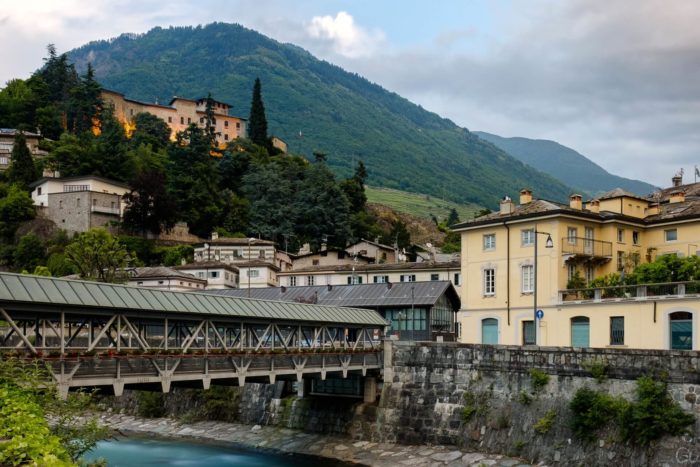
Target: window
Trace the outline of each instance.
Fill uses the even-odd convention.
[[[482,327],[481,331],[482,336],[481,343],[486,344],[494,345],[498,344],[498,320],[493,318],[482,319]]]
[[[289,286],[296,286],[297,284],[297,277],[295,276],[290,276],[289,279]]]
[[[236,124],[236,128],[239,129],[240,129],[240,122],[237,122]]]
[[[376,283],[388,283],[389,281],[389,276],[387,275],[377,275],[373,276],[373,282]]]
[[[168,118],[168,123],[172,123],[172,118],[170,115]]]
[[[316,266],[319,265],[319,261],[321,260],[315,259],[312,260],[312,265]]]
[[[637,231],[633,231],[632,234],[632,241],[634,245],[639,245],[639,232]]]
[[[489,296],[495,295],[495,269],[484,269],[484,295]]]
[[[486,250],[491,250],[495,249],[495,234],[487,234],[483,236],[483,249]]]
[[[159,285],[164,285],[164,281],[160,280],[158,282]]]
[[[63,207],[63,200],[59,200],[59,209],[62,209]]]
[[[610,345],[624,345],[624,317],[610,317]]]
[[[37,190],[37,194],[40,195],[42,194],[42,187],[38,187]],[[0,158],[0,163],[3,163],[2,160],[3,159],[7,160],[7,158]],[[5,164],[8,162],[4,162]]]
[[[191,124],[191,119],[189,116],[187,119],[187,123],[190,124]]]
[[[567,230],[567,243],[572,245],[576,245],[577,235],[577,228],[569,227]]]
[[[256,269],[251,269],[247,271],[247,276],[250,278],[256,278],[260,277],[260,271]]]
[[[92,205],[95,206],[97,206],[97,199],[93,199],[92,201]]]
[[[401,275],[400,278],[400,282],[414,282],[416,281],[416,277],[415,274],[411,275],[412,274],[409,274],[405,275]]]
[[[665,237],[665,241],[667,242],[676,241],[677,239],[677,229],[670,229],[664,231]]]
[[[624,229],[617,229],[617,242],[620,243],[624,243]]]
[[[139,281],[138,280],[137,285],[143,285],[143,281]]]
[[[261,259],[265,259],[265,252],[264,250],[260,250],[258,254],[258,258]]]
[[[113,200],[111,203],[111,207],[113,210],[116,206],[116,204]]]
[[[568,265],[567,263],[567,279],[569,280],[573,279],[577,272],[576,265],[574,264],[569,263]]]
[[[197,272],[197,277],[202,278],[204,278],[204,272]]]
[[[454,276],[454,283],[456,286],[460,286],[461,284],[461,273],[455,273]]]
[[[524,320],[522,323],[522,331],[523,345],[536,345],[536,331],[535,324],[533,320]]]
[[[227,142],[229,140],[229,136],[228,134],[224,134],[224,138]]]
[[[200,118],[200,124],[203,124],[204,122],[204,118],[202,118],[204,117]]]
[[[590,283],[594,278],[594,267],[590,265],[587,265],[585,271],[585,279],[587,283]]]
[[[8,157],[3,156],[1,157],[0,158],[0,164],[2,165],[6,165],[10,162],[9,161]],[[41,194],[40,192],[39,194]]]
[[[431,273],[430,280],[433,281],[438,281],[439,279],[439,274],[437,273]]]
[[[521,267],[521,282],[522,286],[521,289],[522,293],[532,293],[534,290],[534,265],[525,265]]]
[[[180,123],[183,124],[184,124],[184,117],[181,116],[180,119]]]
[[[693,346],[693,317],[691,313],[685,312],[674,312],[669,315],[670,325],[670,346],[672,350],[692,350]]]
[[[526,229],[521,231],[521,246],[525,247],[534,245],[535,238],[535,233],[534,229]]]
[[[624,268],[624,264],[625,264],[624,258],[625,256],[624,251],[617,251],[617,270],[621,272]]]
[[[227,128],[229,127],[229,123],[228,121],[224,121],[224,127]]]
[[[230,281],[230,274],[227,272],[225,272],[225,279],[226,281]]]
[[[219,276],[219,272],[217,271],[210,271],[209,273],[209,277],[212,278],[218,278]]]
[[[363,282],[363,278],[360,276],[349,276],[347,279],[347,283],[350,284],[354,285],[357,284],[362,284]]]
[[[315,279],[314,276],[307,276],[307,285],[309,286],[313,286],[315,281],[313,280]]]

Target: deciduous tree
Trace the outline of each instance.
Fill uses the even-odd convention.
[[[119,270],[125,267],[130,258],[126,249],[121,243],[105,230],[97,228],[83,233],[75,240],[66,247],[65,252],[66,257],[75,267],[82,278],[104,282],[115,282]]]

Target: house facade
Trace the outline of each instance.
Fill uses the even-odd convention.
[[[120,221],[123,215],[125,207],[123,200],[124,195],[131,191],[127,184],[95,176],[84,176],[83,177],[43,178],[29,185],[32,190],[31,195],[39,214],[54,222],[57,226],[70,234],[84,232],[92,228],[100,227],[116,232],[114,224]]]
[[[499,211],[458,225],[454,229],[461,232],[462,306],[459,317],[462,329],[462,341],[471,343],[589,347],[623,347],[656,349],[685,348],[697,349],[696,338],[699,331],[700,298],[691,284],[643,285],[617,290],[571,290],[573,285],[587,283],[596,278],[612,273],[629,274],[642,262],[650,262],[662,255],[696,255],[700,249],[700,184],[684,185],[674,177],[674,187],[643,197],[617,189],[584,204],[580,195],[572,195],[568,205],[533,198],[530,190],[522,190],[518,205],[509,199],[503,199]],[[537,244],[537,262],[535,266],[535,248]]]
[[[158,267],[138,267],[127,271],[127,285],[132,286],[174,291],[190,291],[203,290],[207,288],[207,279],[198,277],[172,268],[160,266]]]
[[[205,280],[207,284],[207,289],[218,289],[237,288],[239,285],[239,269],[233,266],[219,261],[202,261],[198,262],[176,266],[172,268],[180,273],[185,273],[193,276],[201,280]]]
[[[134,129],[134,118],[138,113],[145,112],[156,116],[166,122],[171,130],[171,139],[175,139],[177,133],[183,131],[192,123],[202,127],[206,124],[206,98],[190,99],[179,97],[175,97],[166,105],[142,102],[128,98],[118,92],[102,89],[101,97],[106,104],[110,104],[114,107],[115,117],[125,126],[128,136]],[[212,129],[216,135],[216,143],[223,148],[228,142],[247,135],[246,119],[229,115],[231,105],[218,101],[213,101],[213,114]]]
[[[14,129],[0,128],[0,172],[3,172],[8,169],[11,163],[11,156],[14,146],[15,137],[17,136],[18,130]],[[23,131],[23,133],[26,139],[27,146],[34,159],[40,159],[49,154],[47,152],[39,148],[39,143],[42,138],[41,134]]]

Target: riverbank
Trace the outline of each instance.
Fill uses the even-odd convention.
[[[141,436],[152,435],[167,438],[184,438],[202,442],[211,442],[283,453],[312,455],[344,461],[372,467],[417,466],[428,466],[432,467],[445,466],[487,466],[508,467],[529,465],[521,460],[498,455],[492,455],[463,451],[451,446],[412,446],[351,440],[346,438],[306,433],[295,430],[271,426],[249,425],[211,421],[183,423],[171,418],[146,419],[129,415],[104,413],[99,416],[100,422],[112,429],[127,435],[132,434]]]

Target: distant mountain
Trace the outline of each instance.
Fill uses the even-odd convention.
[[[645,195],[655,191],[657,187],[642,181],[624,178],[611,174],[578,152],[554,141],[546,140],[537,140],[520,137],[507,138],[485,132],[473,131],[481,138],[490,142],[526,164],[552,176],[564,183],[590,196],[619,187],[636,194]]]
[[[211,93],[213,97],[233,105],[233,113],[246,117],[249,111],[253,80],[260,76],[270,131],[286,140],[292,152],[310,156],[313,150],[327,153],[329,165],[341,176],[351,175],[355,162],[362,159],[368,168],[369,184],[447,198],[460,203],[470,202],[495,209],[502,195],[515,196],[522,187],[529,186],[545,197],[563,201],[571,191],[565,184],[524,164],[466,130],[357,75],[318,59],[297,46],[280,43],[239,25],[216,23],[201,27],[156,28],[143,35],[124,34],[112,40],[93,42],[68,53],[81,72],[92,61],[98,79],[105,87],[121,92],[134,100],[168,102],[173,95],[195,98]]]

